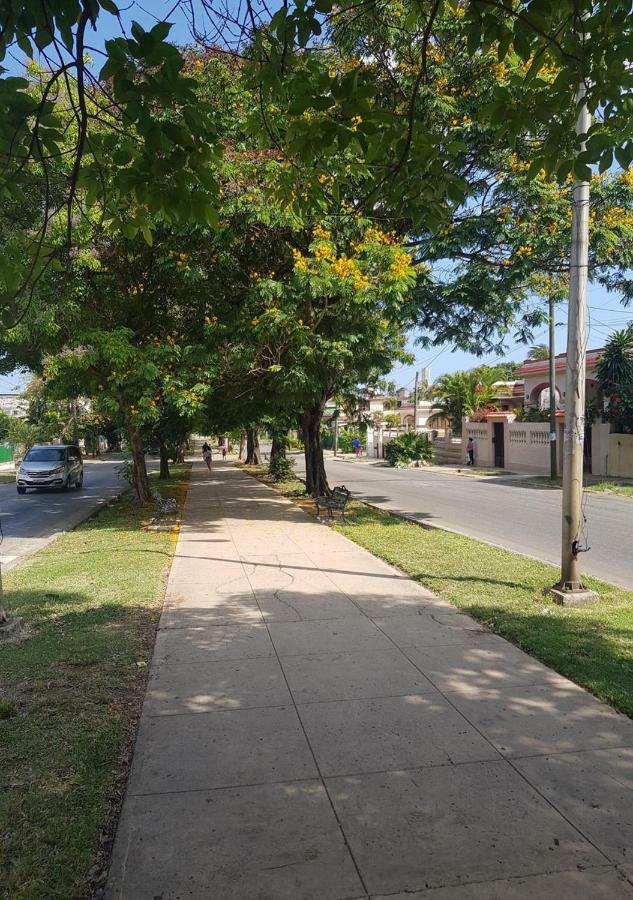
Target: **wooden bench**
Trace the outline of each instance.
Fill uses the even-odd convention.
[[[345,522],[345,510],[350,498],[351,493],[344,485],[334,487],[330,496],[320,496],[315,499],[317,511],[317,516],[321,517],[321,509],[327,510],[330,519],[333,519],[336,511],[340,512],[342,521]]]

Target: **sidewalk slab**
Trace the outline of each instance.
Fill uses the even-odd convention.
[[[111,900],[376,900],[386,897],[425,900],[587,900],[633,897],[628,861],[633,853],[633,723],[497,636],[238,469],[219,463],[210,472],[195,464],[158,635],[126,797],[116,839],[106,897]]]

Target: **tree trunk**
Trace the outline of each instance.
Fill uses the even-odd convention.
[[[302,423],[306,472],[306,490],[314,497],[331,494],[325,469],[321,439],[321,425],[324,407],[320,404],[315,404],[306,410],[302,417]]]
[[[246,435],[243,431],[240,436],[240,444],[239,449],[238,460],[242,460],[244,453],[246,439]]]
[[[129,424],[128,431],[130,441],[132,458],[134,467],[134,486],[139,503],[144,504],[149,504],[152,499],[149,484],[142,441],[138,428],[134,425]]]
[[[245,461],[247,465],[261,465],[261,454],[257,428],[248,428],[246,432],[247,453]]]
[[[165,441],[161,441],[159,446],[160,458],[160,465],[159,478],[162,480],[170,478],[169,461],[169,452],[167,444]]]
[[[271,465],[279,458],[284,458],[286,457],[284,437],[278,432],[273,432],[272,437],[270,460]]]

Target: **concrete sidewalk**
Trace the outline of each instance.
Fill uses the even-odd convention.
[[[216,465],[211,475],[196,463],[169,584],[126,798],[115,847],[107,894],[108,900],[379,900],[583,900],[633,898],[629,864],[633,848],[633,723],[474,622],[238,469]]]

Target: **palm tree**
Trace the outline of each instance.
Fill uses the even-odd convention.
[[[614,332],[606,344],[597,368],[597,377],[605,402],[604,418],[613,424],[616,433],[633,434],[633,324],[626,329]]]
[[[605,346],[597,367],[597,375],[600,386],[605,395],[633,386],[633,324],[626,329],[615,331]]]
[[[544,344],[538,344],[530,347],[529,354],[528,358],[534,360],[542,360],[549,359],[550,353],[548,345]]]
[[[429,419],[430,424],[441,419],[445,419],[449,421],[455,434],[461,435],[462,418],[490,405],[496,393],[491,381],[486,379],[487,374],[478,369],[468,371],[461,371],[441,376],[433,387],[433,403],[436,410]]]

